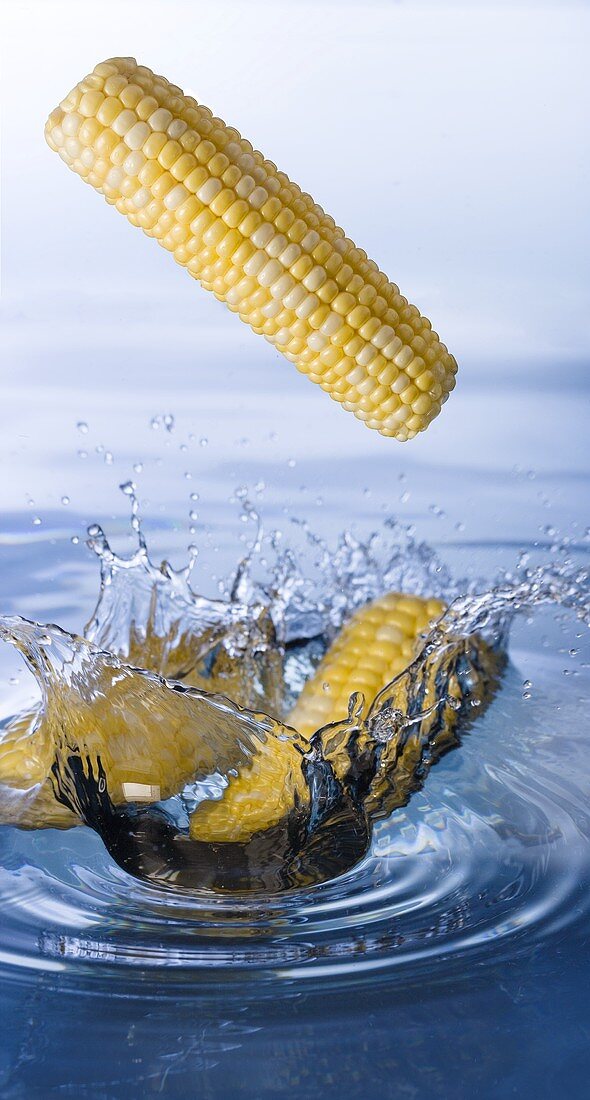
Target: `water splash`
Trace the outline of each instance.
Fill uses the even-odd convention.
[[[375,823],[406,803],[439,757],[451,748],[493,696],[502,671],[507,633],[515,614],[548,603],[573,610],[587,625],[590,621],[589,573],[568,561],[529,569],[522,563],[516,575],[480,593],[453,579],[431,550],[393,522],[363,543],[346,532],[332,550],[301,524],[320,580],[274,537],[265,535],[258,515],[242,493],[242,507],[257,529],[250,549],[216,600],[197,594],[191,586],[195,553],[183,570],[150,561],[132,482],[121,489],[130,500],[137,548],[128,559],[116,555],[98,524],[89,527],[89,544],[100,560],[101,581],[98,605],[82,638],[13,617],[0,619],[0,636],[20,648],[43,692],[38,712],[9,722],[0,745],[0,809],[3,820],[30,827],[41,824],[65,827],[81,821],[98,831],[116,862],[136,876],[170,888],[273,892],[308,886],[349,870],[367,851]],[[284,724],[294,700],[342,624],[356,608],[394,588],[445,595],[453,600],[408,667],[370,701],[351,691],[348,713],[307,739]],[[191,827],[200,804],[222,800],[229,784],[245,783],[251,800],[260,782],[265,792],[264,829],[249,828],[223,843],[200,838]]]

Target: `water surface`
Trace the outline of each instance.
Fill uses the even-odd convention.
[[[571,611],[546,606],[518,619],[511,633],[508,667],[497,696],[457,749],[440,760],[407,806],[376,826],[370,852],[344,875],[288,899],[162,899],[156,888],[136,883],[109,858],[98,836],[89,830],[1,831],[3,1069],[4,1095],[58,1095],[66,1082],[79,1095],[118,1097],[140,1082],[145,1091],[181,1096],[198,1080],[206,1096],[236,1096],[392,1094],[391,1081],[431,1096],[510,1095],[527,1090],[549,1097],[564,1080],[578,1094],[587,1069],[586,945],[590,876],[589,770],[587,760],[588,632]],[[69,389],[75,350],[12,346],[8,436],[14,457],[2,528],[2,610],[80,630],[93,608],[97,590],[97,560],[84,546],[85,526],[98,519],[122,554],[133,551],[127,504],[116,486],[128,478],[136,480],[151,553],[183,565],[189,541],[198,546],[198,584],[213,596],[252,540],[252,524],[244,514],[244,488],[282,544],[302,556],[315,586],[326,582],[306,553],[302,521],[333,545],[346,527],[361,540],[395,514],[405,534],[406,588],[440,595],[547,561],[587,564],[588,541],[584,512],[588,465],[583,433],[586,392],[569,366],[562,371],[572,384],[554,393],[553,369],[520,386],[506,369],[500,388],[467,378],[422,444],[395,449],[334,412],[329,444],[322,424],[333,412],[294,382],[290,415],[284,416],[286,382],[282,362],[258,363],[254,350],[213,335],[198,355],[180,340],[163,379],[138,386],[140,346],[108,356],[99,383],[80,396]],[[7,646],[0,647],[3,714],[28,702],[31,681]],[[235,387],[189,387],[188,374],[209,364]],[[550,453],[546,439],[556,422],[570,427]],[[144,355],[163,356],[156,342]]]

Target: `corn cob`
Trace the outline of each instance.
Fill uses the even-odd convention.
[[[381,689],[409,665],[415,655],[419,641],[429,627],[443,612],[444,606],[439,600],[390,593],[358,610],[340,632],[318,667],[315,674],[305,685],[288,719],[289,724],[308,737],[327,724],[346,718],[350,695],[354,690],[364,693],[367,710]]]
[[[346,718],[351,693],[358,690],[364,692],[367,709],[379,691],[398,673],[407,667],[414,656],[420,639],[429,626],[444,611],[440,601],[391,593],[360,609],[344,627],[324,657],[314,675],[306,684],[295,706],[287,718],[287,724],[308,738],[323,726]],[[211,842],[246,841],[254,833],[277,823],[298,797],[304,802],[299,761],[293,759],[294,747],[275,742],[273,759],[263,753],[231,783],[220,801],[202,803],[191,817],[191,837]]]
[[[369,427],[404,441],[428,427],[454,386],[456,363],[429,323],[316,203],[237,133],[179,88],[129,58],[115,58],[98,65],[51,114],[44,130],[51,149],[133,223],[158,240],[193,277],[270,342],[300,370]]]

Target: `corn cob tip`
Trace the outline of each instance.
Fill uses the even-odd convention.
[[[127,56],[104,60],[72,90],[49,117],[45,129],[46,141],[68,166],[97,190],[135,225],[164,246],[187,271],[344,408],[380,434],[406,441],[429,426],[454,388],[457,364],[430,324],[320,206],[234,130],[179,88]]]

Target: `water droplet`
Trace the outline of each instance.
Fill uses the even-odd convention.
[[[127,482],[121,483],[119,487],[122,492],[129,497],[132,497],[135,493],[136,487],[133,481],[129,480]]]
[[[198,492],[194,491],[190,493],[190,500],[195,502],[199,500],[200,496]]]
[[[525,690],[529,690],[533,685],[532,686],[532,681],[528,679],[526,679],[523,683],[523,687]]]
[[[533,694],[529,691],[524,691],[522,694],[522,698],[525,700],[530,700]]]
[[[407,503],[410,499],[411,495],[409,491],[404,491],[400,496],[400,502],[403,504]]]
[[[41,525],[42,521],[40,517],[38,516],[34,516],[32,521],[34,526],[38,526]]]
[[[206,437],[202,437],[199,441],[199,445],[202,447],[206,447],[208,444],[208,438]]]
[[[104,456],[104,460],[105,464],[110,465],[114,464],[113,463],[113,453],[107,450]]]
[[[296,465],[296,460],[293,458],[289,458],[287,462],[287,466],[290,468],[294,468]]]
[[[79,449],[77,453],[79,458],[82,459],[86,459],[88,456],[88,452],[83,449]]]
[[[175,422],[174,416],[171,414],[165,414],[163,418],[164,425],[167,431],[172,432],[174,428]]]
[[[88,425],[86,421],[80,420],[76,424],[78,431],[82,434],[88,434]]]
[[[185,471],[184,476],[185,479],[188,480],[192,480],[192,473],[187,471]]]
[[[61,498],[61,504],[65,506],[69,505],[70,503],[70,497],[67,495],[63,495]]]
[[[78,545],[80,540],[79,541],[79,536],[75,535],[73,535],[70,540],[73,545]]]
[[[133,469],[135,473],[139,474],[143,472],[143,464],[142,462],[138,462],[133,465]]]
[[[197,512],[193,510],[192,509],[189,513],[189,517],[191,521],[197,521],[199,517]]]

